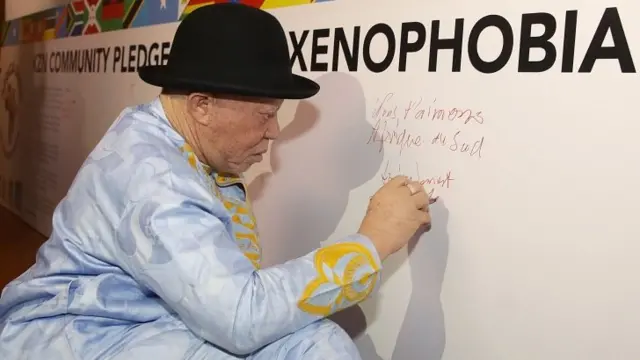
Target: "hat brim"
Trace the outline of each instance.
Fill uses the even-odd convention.
[[[174,74],[168,66],[164,65],[155,65],[151,66],[138,67],[138,76],[145,82],[154,86],[178,90],[183,90],[195,92],[204,92],[231,95],[249,96],[280,99],[289,99],[296,100],[309,98],[317,94],[320,88],[319,84],[312,80],[305,77],[293,74],[293,81],[284,87],[270,88],[263,88],[216,82],[201,79],[187,78]]]

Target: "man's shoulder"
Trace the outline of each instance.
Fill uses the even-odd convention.
[[[96,166],[105,172],[114,173],[121,171],[130,171],[144,164],[158,165],[165,163],[187,164],[182,156],[175,139],[176,135],[174,130],[168,125],[167,121],[160,118],[150,110],[146,104],[125,109],[114,122],[87,158],[87,162]]]
[[[101,221],[113,225],[135,204],[152,204],[161,203],[167,206],[179,207],[186,202],[198,204],[203,208],[212,207],[213,201],[205,182],[191,167],[176,142],[175,133],[164,120],[154,119],[154,114],[143,108],[125,109],[90,154],[76,176],[64,200],[65,206],[58,207],[56,211],[76,228],[84,225],[78,223],[79,219],[91,218],[86,224],[94,224]]]
[[[189,181],[198,182],[198,175],[190,167],[187,160],[182,154],[177,143],[176,133],[168,124],[166,120],[160,118],[146,104],[125,109],[108,130],[88,157],[78,176],[83,178],[82,172],[94,179],[98,178],[103,185],[108,188],[111,194],[124,192],[124,198],[135,197],[139,194],[165,187],[172,186],[174,179],[179,178],[183,181]]]

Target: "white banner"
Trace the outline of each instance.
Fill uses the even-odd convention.
[[[434,230],[386,262],[381,293],[338,319],[355,335],[364,359],[528,360],[557,359],[595,360],[640,358],[635,332],[640,325],[640,261],[640,228],[634,225],[640,210],[640,171],[633,165],[639,155],[640,126],[633,109],[640,86],[637,73],[640,46],[639,4],[630,0],[555,1],[521,2],[452,0],[447,2],[361,0],[342,0],[271,10],[287,28],[295,70],[314,78],[323,88],[316,97],[300,102],[287,102],[281,113],[282,137],[274,142],[270,154],[248,174],[267,264],[304,254],[324,241],[357,231],[371,194],[389,177],[402,173],[423,181],[442,200],[433,208]],[[51,229],[51,212],[67,190],[84,159],[123,108],[151,100],[159,90],[140,82],[135,71],[139,65],[165,63],[179,16],[205,1],[112,1],[122,7],[109,7],[98,0],[74,2],[35,20],[27,18],[5,25],[0,65],[2,72],[0,183],[1,201],[46,235]],[[265,1],[264,8],[310,1]]]

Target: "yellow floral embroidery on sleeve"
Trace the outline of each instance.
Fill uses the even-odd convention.
[[[376,286],[378,272],[380,268],[374,257],[365,245],[353,242],[345,242],[318,249],[313,260],[318,276],[306,286],[298,303],[299,309],[313,315],[327,316],[337,311],[357,303],[367,298]],[[327,291],[330,285],[331,288],[340,287],[333,297],[329,298]]]
[[[231,219],[234,225],[234,235],[236,243],[243,252],[246,257],[251,261],[255,268],[259,270],[262,252],[256,231],[255,218],[249,208],[237,202],[225,199],[223,203],[228,212],[232,214]]]

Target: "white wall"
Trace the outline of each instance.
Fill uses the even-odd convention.
[[[5,6],[6,16],[7,20],[18,18],[32,13],[51,8],[64,4],[71,2],[70,0],[6,0]]]

